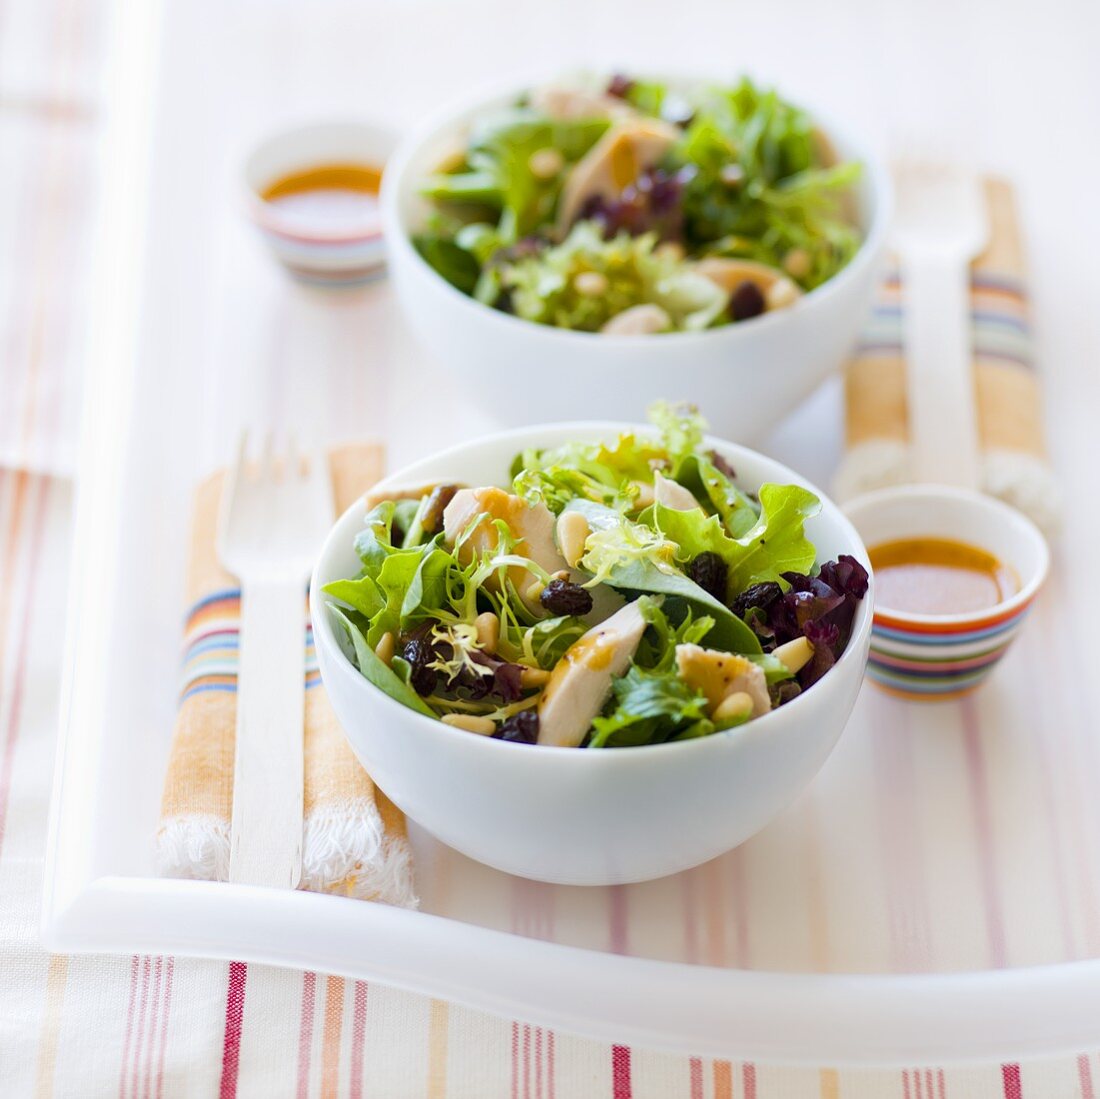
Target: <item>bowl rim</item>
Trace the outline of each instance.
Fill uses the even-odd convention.
[[[539,76],[518,86],[514,80],[489,84],[458,102],[436,111],[403,137],[387,164],[380,193],[381,220],[387,249],[412,262],[413,268],[429,276],[451,300],[513,330],[532,330],[559,341],[589,343],[601,333],[565,329],[526,320],[490,307],[461,292],[435,271],[414,247],[398,206],[411,186],[404,180],[411,162],[426,142],[460,126],[467,116],[529,89],[538,82]],[[746,338],[745,332],[760,332],[827,302],[868,265],[875,263],[885,247],[893,210],[893,189],[888,168],[862,134],[836,123],[830,114],[798,102],[828,137],[851,149],[866,174],[873,206],[871,219],[858,248],[847,265],[822,284],[806,292],[790,306],[761,314],[746,321],[702,331],[616,336],[615,347],[651,346],[656,339],[684,344],[706,340]],[[712,79],[680,73],[664,76],[677,85],[712,83]]]
[[[1051,558],[1049,543],[1036,524],[1027,516],[1003,501],[984,493],[962,487],[919,483],[886,487],[862,493],[845,502],[841,510],[855,524],[850,512],[867,511],[905,501],[934,503],[950,501],[993,517],[995,523],[1015,525],[1022,537],[1030,541],[1038,556],[1038,562],[1033,574],[1012,596],[982,610],[949,614],[934,614],[905,611],[886,606],[876,606],[873,611],[876,618],[887,619],[880,624],[888,628],[903,628],[908,624],[924,627],[952,627],[984,623],[992,619],[1007,620],[1014,617],[1033,600],[1045,582],[1049,573]]]
[[[314,637],[318,650],[334,651],[340,674],[348,676],[403,715],[434,734],[440,731],[469,741],[495,744],[502,750],[550,752],[585,758],[656,756],[668,751],[704,751],[703,745],[735,741],[759,734],[762,723],[771,722],[763,731],[773,731],[780,722],[789,723],[800,714],[807,691],[768,714],[706,737],[590,752],[557,745],[521,744],[469,733],[406,707],[369,681],[351,662],[337,638],[322,590],[322,567],[337,536],[363,504],[362,495],[337,518],[318,553],[310,580],[309,603]],[[867,551],[856,528],[843,510],[814,484],[776,460],[753,449],[707,433],[703,443],[716,448],[734,462],[742,458],[764,461],[783,482],[802,485],[817,494],[823,509],[851,545],[845,550],[867,567],[870,585],[856,612],[851,634],[843,653],[823,679],[813,686],[817,689],[843,667],[845,675],[858,658],[857,653],[868,648],[873,624],[873,583]],[[556,432],[567,438],[575,432],[585,432],[592,440],[623,431],[654,433],[652,425],[612,421],[562,421],[515,428],[480,436],[427,455],[389,474],[367,491],[416,482],[417,469],[481,447]],[[821,695],[817,695],[811,705],[820,705]]]
[[[387,123],[364,117],[334,115],[302,120],[268,130],[250,145],[238,167],[238,201],[248,218],[263,230],[286,240],[306,246],[356,244],[376,241],[382,234],[381,193],[380,187],[378,210],[358,227],[302,230],[289,228],[285,219],[281,219],[262,196],[263,186],[255,177],[258,161],[283,144],[299,142],[316,134],[337,135],[354,134],[387,149],[378,164],[384,180],[385,173],[401,140],[400,132]],[[310,160],[301,160],[300,166],[303,170],[311,165]]]

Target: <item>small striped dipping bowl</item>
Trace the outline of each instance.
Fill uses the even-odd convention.
[[[1014,573],[1019,585],[1015,594],[994,606],[959,614],[924,614],[898,611],[875,603],[867,676],[890,692],[918,701],[951,700],[976,688],[984,681],[1017,635],[1049,570],[1049,549],[1041,532],[1028,518],[1001,501],[966,489],[931,485],[912,485],[879,490],[856,497],[843,508],[869,549],[890,541],[920,538],[944,538],[968,543],[994,556]]]
[[[291,208],[270,199],[271,188],[294,178],[307,178],[320,172],[335,174],[367,170],[379,175],[397,142],[397,135],[385,127],[362,121],[331,121],[303,125],[275,133],[255,147],[243,166],[248,214],[271,251],[293,276],[306,284],[323,287],[353,287],[383,276],[385,269],[385,250],[376,193],[371,201],[330,203],[329,209],[304,213],[300,207]]]

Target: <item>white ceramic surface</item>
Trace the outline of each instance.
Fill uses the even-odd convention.
[[[518,745],[466,733],[407,709],[370,684],[343,654],[321,588],[330,581],[356,574],[361,566],[352,546],[364,518],[361,503],[344,512],[327,540],[312,578],[311,601],[315,641],[324,685],[354,750],[389,797],[429,832],[465,854],[498,869],[529,878],[576,885],[614,884],[653,879],[697,865],[744,841],[776,816],[817,773],[842,731],[861,684],[870,631],[870,597],[860,605],[849,646],[836,666],[815,687],[774,713],[731,730],[689,742],[602,751]],[[511,459],[521,448],[553,446],[569,439],[609,439],[628,425],[574,423],[510,432],[457,447],[400,471],[378,486],[425,483],[444,479],[473,484],[506,484]],[[866,562],[865,550],[845,517],[815,488],[823,509],[807,526],[822,561],[847,552]],[[710,439],[738,472],[741,484],[755,490],[763,482],[804,483],[792,470],[744,448]]]
[[[452,108],[404,140],[392,159],[382,189],[383,222],[391,275],[408,322],[437,361],[454,371],[505,425],[578,417],[641,418],[650,403],[657,398],[687,399],[705,408],[716,432],[751,443],[758,441],[839,366],[854,343],[869,306],[892,204],[888,173],[870,149],[830,123],[824,124],[841,158],[859,160],[865,168],[856,193],[866,240],[857,255],[837,276],[790,307],[738,324],[706,332],[611,338],[534,324],[486,307],[452,287],[421,258],[408,237],[429,211],[416,189],[448,153],[456,149],[466,128],[480,113],[515,99],[515,91],[456,110]]]

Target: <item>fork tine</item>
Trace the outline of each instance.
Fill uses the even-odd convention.
[[[318,509],[319,515],[323,517],[326,525],[331,523],[335,512],[331,474],[327,455],[324,449],[313,450],[305,459],[306,465],[306,479],[311,486]]]
[[[274,477],[276,468],[275,462],[274,433],[270,428],[264,435],[258,467],[258,474],[261,479],[269,479]]]
[[[218,517],[217,537],[220,556],[225,556],[225,543],[231,515],[238,490],[238,486],[245,474],[248,449],[248,430],[241,430],[238,440],[236,458],[228,467],[224,478]]]

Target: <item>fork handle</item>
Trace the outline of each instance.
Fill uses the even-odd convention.
[[[979,452],[971,342],[969,298],[969,267],[964,257],[931,253],[901,256],[901,270],[905,304],[904,328],[911,445],[916,480],[975,489],[979,487]]]
[[[237,883],[295,888],[300,881],[302,861],[304,764],[303,757],[305,612],[303,584],[296,579],[242,582],[234,781],[231,825],[230,880]]]

